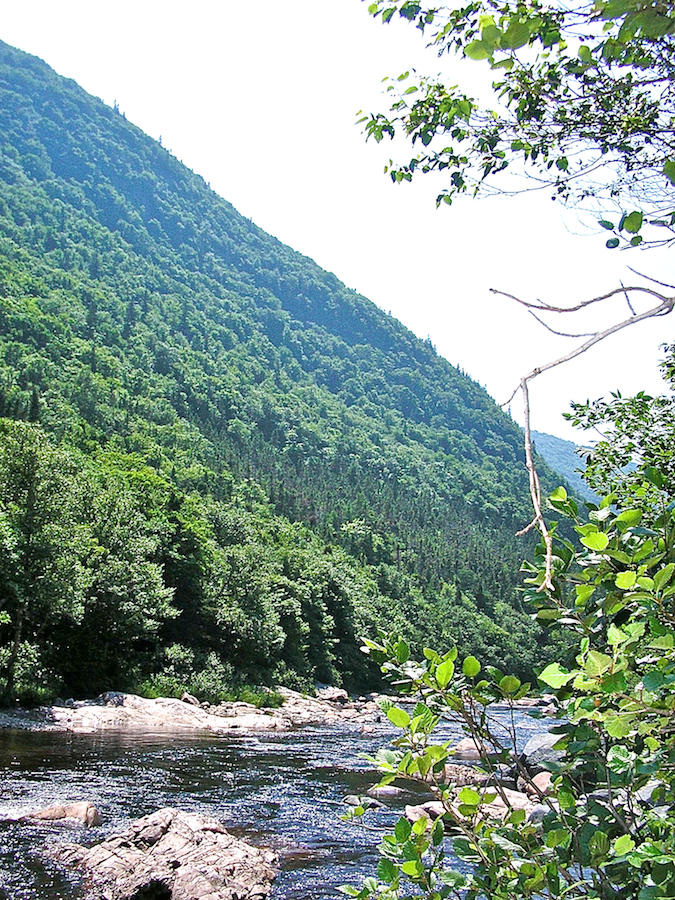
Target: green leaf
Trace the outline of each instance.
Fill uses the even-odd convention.
[[[671,183],[675,185],[675,160],[670,160],[665,163],[663,168],[663,172]]]
[[[670,563],[654,575],[654,590],[659,591],[669,583],[675,571],[675,564]]]
[[[630,835],[624,834],[617,838],[614,843],[613,852],[615,856],[623,856],[631,852],[636,846]]]
[[[379,861],[377,867],[377,874],[380,880],[388,884],[392,884],[397,877],[398,871],[396,866],[393,861],[383,856]]]
[[[598,220],[600,225],[605,229],[608,230],[613,231],[615,227],[613,223],[606,220]]]
[[[396,659],[399,664],[407,662],[410,656],[410,648],[406,641],[400,639],[396,644],[394,648]]]
[[[624,511],[616,517],[615,522],[623,525],[629,527],[636,525],[642,519],[642,510],[635,508],[631,509],[628,509]]]
[[[596,532],[587,535],[581,538],[581,543],[589,549],[599,552],[603,551],[609,545],[609,539],[607,535],[601,532]]]
[[[605,673],[611,668],[613,661],[611,657],[597,651],[590,651],[587,657],[584,667],[584,672],[590,677],[595,678]]]
[[[521,682],[516,676],[505,676],[500,680],[499,685],[500,689],[507,695],[515,694],[521,686]]]
[[[609,715],[605,717],[605,727],[609,735],[616,738],[623,738],[630,734],[635,723],[635,717],[629,714],[617,715]]]
[[[616,745],[611,747],[607,755],[607,764],[610,769],[618,774],[622,774],[630,771],[634,764],[636,759],[636,754],[630,751],[626,748],[620,745]]]
[[[557,828],[559,829],[554,829],[546,834],[545,843],[547,847],[552,848],[559,846],[569,841],[571,837],[569,830],[564,828]]]
[[[576,798],[569,792],[561,789],[558,793],[557,798],[561,808],[564,809],[569,809],[574,808],[577,804]]]
[[[672,634],[664,634],[666,635],[659,636],[650,641],[648,645],[650,649],[667,650],[672,650],[674,643]]]
[[[405,843],[410,836],[412,829],[411,823],[404,817],[400,817],[395,826],[395,836],[397,841],[401,844]]]
[[[423,835],[426,831],[429,825],[429,821],[426,816],[421,816],[417,821],[413,823],[412,832],[413,834],[418,836]]]
[[[606,247],[610,249],[614,249],[619,246],[620,240],[619,242],[619,238],[615,237],[610,239],[606,241]]]
[[[590,838],[588,844],[589,851],[592,857],[599,858],[606,857],[609,852],[610,846],[609,836],[604,831],[596,830]]]
[[[568,672],[561,667],[559,663],[555,662],[550,664],[539,674],[538,679],[544,683],[556,689],[558,689],[568,683],[574,677],[575,673]]]
[[[398,707],[391,707],[386,712],[387,717],[397,728],[407,728],[410,723],[410,717],[406,711]]]
[[[638,211],[633,211],[623,219],[623,229],[628,232],[634,234],[640,231],[643,223],[643,214]]]
[[[435,678],[438,685],[441,689],[445,688],[449,683],[453,676],[454,672],[454,664],[451,659],[447,659],[436,667]]]
[[[567,501],[568,497],[567,490],[563,487],[559,485],[550,495],[549,500],[552,502],[557,502],[555,501],[563,502]]]
[[[464,660],[462,668],[463,674],[467,677],[473,678],[479,674],[481,667],[479,662],[474,656],[469,656]]]
[[[662,488],[665,484],[665,480],[661,472],[655,467],[648,466],[643,470],[644,477],[658,488]]]
[[[424,865],[418,860],[405,861],[401,866],[403,873],[413,878],[421,878],[425,873]]]
[[[514,50],[526,45],[530,39],[530,30],[527,23],[517,21],[509,24],[508,28],[501,41],[502,48]]]
[[[612,623],[609,626],[607,632],[607,641],[610,646],[616,646],[623,643],[629,639],[629,635],[621,629]]]
[[[459,802],[465,804],[472,806],[477,806],[480,802],[480,794],[472,788],[465,787],[461,789],[458,795]]]
[[[632,571],[627,571],[616,574],[615,583],[617,587],[623,590],[629,590],[635,587],[637,579],[636,573]]]
[[[577,598],[576,605],[584,605],[590,598],[595,591],[595,587],[591,585],[582,584],[575,587]]]
[[[465,55],[469,58],[476,61],[487,59],[491,55],[492,49],[485,43],[481,40],[475,40],[468,44],[464,49]]]
[[[444,830],[443,819],[439,817],[435,822],[432,829],[432,842],[435,847],[438,847],[443,842],[444,834]]]
[[[485,43],[490,48],[491,54],[494,49],[500,47],[503,35],[492,21],[481,28],[481,41]]]

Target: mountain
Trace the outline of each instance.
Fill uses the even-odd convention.
[[[139,684],[221,683],[241,678],[308,685],[315,678],[361,686],[375,677],[358,651],[360,636],[381,627],[399,629],[415,646],[457,640],[461,649],[524,674],[541,661],[546,639],[524,612],[517,592],[520,560],[532,545],[514,533],[531,519],[520,430],[483,389],[436,354],[434,348],[305,257],[263,232],[136,126],[37,59],[0,42],[0,417],[0,545],[0,662],[9,688],[81,691]],[[545,485],[556,481],[543,467]]]
[[[578,451],[583,449],[578,445],[555,436],[533,431],[532,436],[536,450],[552,470],[560,474],[580,497],[596,503],[596,496],[579,474],[583,467],[581,455]]]

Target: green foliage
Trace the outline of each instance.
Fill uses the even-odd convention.
[[[617,391],[609,401],[601,400],[584,404],[573,404],[573,412],[567,416],[575,425],[601,436],[587,455],[585,476],[591,486],[602,484],[622,501],[634,493],[639,483],[644,483],[645,496],[641,500],[641,505],[659,505],[662,490],[673,493],[675,489],[675,466],[672,449],[675,432],[675,403],[672,391],[675,381],[674,349],[671,345],[661,366],[663,375],[670,389],[669,394],[653,397],[641,391],[636,397],[624,398]]]
[[[429,45],[441,57],[450,51],[489,65],[494,75],[494,107],[484,107],[457,87],[448,85],[437,77],[411,77],[409,71],[388,82],[392,100],[390,115],[376,114],[362,118],[368,136],[379,140],[402,131],[419,150],[409,163],[387,167],[394,182],[409,181],[417,172],[445,172],[447,185],[437,200],[449,204],[457,194],[487,192],[500,185],[513,186],[509,173],[524,173],[551,188],[553,197],[581,207],[594,197],[601,211],[599,225],[613,233],[606,246],[641,245],[643,225],[654,226],[651,239],[670,241],[675,219],[673,189],[675,166],[672,143],[675,15],[671,4],[652,4],[636,0],[601,0],[582,6],[517,0],[477,0],[461,6],[429,5],[411,0],[379,0],[369,5],[369,13],[388,24],[396,14],[430,37]]]
[[[401,652],[398,637],[366,642],[366,648],[401,694],[418,698],[412,715],[391,714],[398,707],[384,708],[401,732],[392,749],[379,752],[375,761],[384,775],[382,784],[403,777],[428,790],[441,805],[441,815],[434,825],[425,817],[412,825],[403,818],[383,841],[377,875],[345,893],[362,898],[527,898],[669,898],[675,893],[675,734],[671,725],[675,703],[675,502],[666,474],[654,464],[620,476],[621,497],[609,493],[582,518],[576,503],[561,489],[550,498],[552,509],[575,524],[577,543],[555,536],[554,589],[541,590],[545,577],[544,546],[525,568],[528,601],[541,620],[574,636],[575,646],[568,658],[547,664],[538,674],[539,683],[555,693],[563,720],[552,728],[560,758],[545,765],[552,775],[551,788],[544,794],[518,751],[513,719],[493,715],[494,703],[513,708],[531,686],[467,656],[459,668],[456,648],[442,656],[428,648],[420,662]],[[450,780],[448,743],[434,743],[434,730],[440,718],[459,723],[480,749],[482,769],[491,776],[485,787],[456,789]],[[540,800],[540,816],[528,817],[501,788],[501,769],[507,764]],[[663,416],[662,404],[644,405],[643,394],[602,408],[612,422],[631,407],[640,433]],[[620,449],[631,430],[624,414],[623,425],[607,443]],[[453,857],[446,850],[442,829],[451,831]],[[594,470],[598,488],[603,483],[598,465]],[[597,410],[586,408],[587,423]],[[672,376],[672,351],[666,371]],[[502,799],[501,809],[489,806]]]
[[[260,708],[277,708],[284,704],[283,695],[266,687],[242,684],[231,665],[225,662],[215,653],[197,653],[190,648],[179,644],[173,644],[161,650],[162,668],[145,681],[134,687],[134,691],[149,698],[164,697],[181,697],[186,691],[203,702],[215,704],[225,701],[243,701]]]
[[[21,645],[37,647],[36,689],[49,683],[78,695],[174,676],[160,649],[178,643],[195,652],[200,672],[212,653],[245,681],[311,687],[316,679],[357,688],[380,677],[358,652],[359,635],[387,622],[404,632],[414,649],[450,636],[493,664],[528,670],[548,652],[546,633],[530,624],[515,590],[524,541],[513,535],[529,518],[520,431],[479,386],[437,356],[431,347],[311,262],[257,229],[169,154],[115,112],[33,58],[0,43],[0,416],[8,420],[1,433],[0,538],[4,552],[0,587],[0,648],[11,648],[1,675],[9,696]],[[22,519],[30,519],[29,490],[46,498],[32,526],[42,555],[22,556]],[[36,469],[15,448],[20,435],[32,436]]]

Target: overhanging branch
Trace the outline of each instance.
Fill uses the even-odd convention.
[[[534,515],[532,522],[517,534],[523,534],[536,527],[542,536],[546,552],[544,579],[538,590],[553,590],[552,576],[553,572],[553,545],[551,535],[543,516],[539,478],[533,459],[531,436],[531,420],[529,394],[529,382],[542,373],[572,360],[613,334],[644,320],[670,314],[675,306],[675,296],[665,296],[650,288],[622,286],[603,295],[583,301],[572,307],[553,306],[541,301],[530,302],[498,289],[491,289],[492,293],[509,298],[528,309],[541,325],[556,334],[563,334],[553,330],[532,311],[563,313],[577,312],[593,304],[608,300],[620,294],[624,296],[632,315],[605,329],[586,335],[563,335],[573,337],[585,336],[589,338],[571,351],[534,369],[522,377],[519,383],[502,407],[509,405],[519,390],[523,395],[525,421],[525,452],[530,494]],[[659,301],[656,305],[636,315],[631,302],[631,294],[646,295]]]

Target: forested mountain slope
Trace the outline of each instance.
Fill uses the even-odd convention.
[[[542,638],[521,610],[516,588],[524,542],[513,535],[530,517],[520,431],[482,389],[397,322],[312,262],[261,231],[160,146],[120,115],[38,60],[0,42],[0,415],[6,419],[2,429],[0,535],[5,551],[0,578],[0,663],[11,676],[85,691],[184,667],[263,679],[368,681],[357,639],[378,624],[401,627],[415,643],[456,638],[469,650],[523,672],[542,658]],[[68,499],[47,505],[42,524],[31,518],[36,492]],[[75,646],[72,663],[64,664],[61,649]]]

